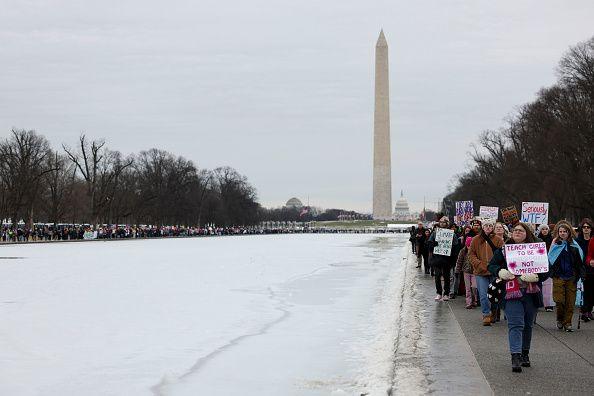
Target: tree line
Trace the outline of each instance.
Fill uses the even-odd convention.
[[[557,80],[554,85],[540,90],[534,100],[519,107],[500,129],[484,131],[470,154],[470,167],[466,172],[458,176],[452,191],[444,200],[444,208],[451,215],[455,201],[471,200],[482,205],[505,207],[528,201],[548,202],[552,219],[565,218],[575,223],[583,217],[591,216],[594,205],[594,37],[570,48],[560,59],[557,69]]]
[[[192,161],[156,148],[126,156],[118,151],[109,149],[104,140],[93,140],[82,134],[74,146],[63,145],[61,150],[53,150],[45,137],[32,130],[13,129],[9,137],[0,141],[0,219],[23,219],[28,222],[87,224],[105,224],[200,225],[210,223],[224,226],[235,225],[250,225],[258,223],[261,209],[257,201],[257,193],[246,177],[229,167],[220,167],[213,170],[198,169]]]

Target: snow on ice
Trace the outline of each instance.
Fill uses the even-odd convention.
[[[377,235],[363,234],[317,235],[308,234],[260,236],[4,245],[0,256],[18,258],[0,261],[0,395],[181,395],[214,394],[268,395],[386,394],[394,373],[394,349],[404,273],[405,235]]]

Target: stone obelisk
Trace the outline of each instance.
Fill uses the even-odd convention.
[[[374,155],[373,186],[373,218],[380,220],[392,219],[391,163],[390,136],[389,82],[388,51],[388,46],[382,29],[376,44],[375,61],[375,100],[374,123]]]

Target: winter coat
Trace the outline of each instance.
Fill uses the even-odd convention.
[[[429,252],[432,253],[430,263],[432,267],[447,268],[451,268],[451,266],[455,264],[456,257],[452,255],[448,256],[445,256],[433,253],[434,246],[437,246],[437,242],[435,241],[436,235],[436,230],[434,230],[428,239],[426,245],[429,249]],[[452,241],[452,251],[453,253],[458,245],[458,237],[454,234]]]
[[[576,238],[576,241],[581,248],[584,255],[584,270],[585,274],[590,275],[594,275],[594,267],[590,266],[589,264],[589,260],[587,260],[587,258],[589,251],[589,246],[594,238],[592,237],[591,236],[590,240],[585,240],[581,235]]]
[[[466,247],[462,249],[461,249],[458,256],[455,269],[455,273],[460,273],[462,272],[472,274],[473,272],[472,266],[469,259],[468,253],[468,249]]]
[[[582,258],[577,247],[570,245],[568,247],[568,251],[570,254],[571,262],[573,269],[574,276],[573,281],[577,284],[578,280],[584,277],[584,271],[585,269],[583,263]],[[561,255],[555,260],[555,262],[550,264],[550,276],[553,278],[559,278],[561,269]]]
[[[589,241],[587,252],[585,252],[586,257],[585,264],[585,271],[588,276],[594,276],[594,267],[591,266],[590,263],[591,260],[594,260],[594,238],[591,238]]]
[[[426,248],[425,243],[426,239],[425,234],[425,229],[423,228],[421,229],[417,229],[421,231],[422,232],[417,232],[416,237],[416,242],[419,255],[420,254],[422,254],[426,252]]]
[[[547,251],[549,250],[553,239],[551,234],[543,235],[540,233],[539,232],[538,237],[542,242],[545,242]]]
[[[493,256],[489,262],[488,266],[488,270],[491,275],[498,277],[499,271],[502,269],[508,269],[507,264],[503,250],[503,248],[499,248],[494,252]],[[544,306],[543,300],[542,289],[542,282],[549,278],[550,274],[550,271],[546,273],[537,273],[539,280],[537,283],[541,291],[537,293],[525,294],[525,296],[532,298],[532,301],[535,307],[539,308]],[[502,299],[500,303],[503,310],[505,307],[506,300]],[[521,288],[524,285],[522,281]]]
[[[487,267],[494,253],[491,247],[484,238],[482,233],[473,238],[469,250],[469,255],[473,270],[474,275],[485,276],[490,276],[490,273]],[[489,237],[496,248],[500,248],[504,245],[503,239],[492,233]]]

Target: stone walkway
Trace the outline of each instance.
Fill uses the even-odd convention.
[[[480,309],[466,310],[463,296],[447,302],[434,302],[435,288],[433,278],[414,267],[413,263],[409,261],[408,277],[417,271],[416,279],[411,290],[409,303],[420,307],[425,324],[423,330],[427,344],[420,354],[424,362],[430,362],[425,391],[437,394],[493,394],[497,395],[544,394],[582,395],[594,393],[594,322],[582,323],[580,330],[570,333],[557,330],[555,324],[555,314],[542,311],[537,315],[537,325],[534,329],[531,354],[532,367],[523,369],[523,373],[512,373],[507,334],[507,326],[504,320],[490,327],[482,326]],[[574,318],[574,328],[577,328],[577,312]]]

